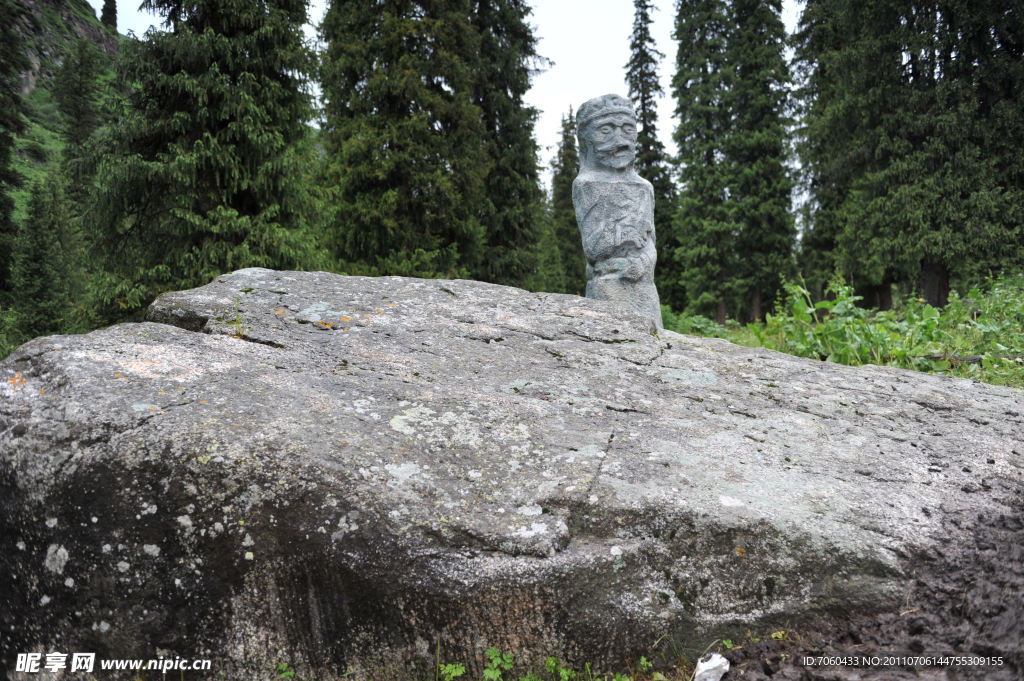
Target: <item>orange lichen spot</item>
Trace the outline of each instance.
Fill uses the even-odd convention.
[[[166,412],[162,411],[158,413],[162,414],[160,415],[162,415]]]
[[[351,321],[351,319],[347,317],[340,317],[341,321]]]
[[[116,374],[115,377],[122,377],[122,374]]]
[[[736,553],[742,558],[745,554],[745,550],[742,548],[736,548]]]
[[[389,306],[395,306],[398,304],[393,303],[389,303]]]
[[[39,394],[44,394],[46,391],[46,389],[42,389],[44,390],[41,390]]]
[[[207,400],[201,400],[200,403],[207,403]]]
[[[150,409],[151,411],[157,409],[154,407],[150,407]]]
[[[161,395],[166,394],[165,392],[160,392],[157,394]]]
[[[279,314],[283,312],[283,308],[276,311],[275,314]]]
[[[510,295],[518,295],[518,293],[516,292],[510,292]]]

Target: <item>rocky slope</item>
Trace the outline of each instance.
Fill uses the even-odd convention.
[[[85,0],[14,0],[20,15],[17,28],[26,44],[26,54],[31,64],[31,70],[22,75],[23,95],[28,95],[43,82],[52,77],[62,62],[64,52],[72,47],[78,39],[88,39],[103,53],[111,57],[116,57],[118,46],[117,36],[100,23],[91,5]]]
[[[0,596],[0,660],[9,668],[20,651],[95,651],[102,657],[188,656],[221,659],[230,678],[257,678],[285,662],[305,677],[339,678],[348,671],[421,675],[440,660],[464,662],[479,677],[488,646],[513,653],[520,672],[553,654],[577,667],[622,670],[628,656],[699,649],[715,638],[748,639],[748,632],[801,631],[821,649],[955,652],[1002,656],[1003,666],[962,668],[958,678],[1013,679],[1023,674],[1024,567],[1024,395],[1018,390],[887,368],[839,366],[665,332],[652,337],[647,320],[607,303],[473,282],[353,277],[248,268],[191,291],[164,295],[151,306],[146,323],[122,325],[80,336],[36,338],[0,364],[5,386],[0,413],[0,572],[14,577]],[[731,655],[749,678],[895,678],[891,669],[797,668],[754,642]]]

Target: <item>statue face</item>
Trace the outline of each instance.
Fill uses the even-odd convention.
[[[635,147],[637,139],[637,131],[635,119],[630,115],[623,113],[615,113],[597,117],[588,123],[584,131],[584,136],[592,149],[593,159],[596,165],[620,170],[631,166],[635,158]]]

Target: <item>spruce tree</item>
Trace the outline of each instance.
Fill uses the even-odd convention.
[[[97,99],[100,54],[90,41],[83,39],[77,42],[74,49],[65,54],[64,60],[55,77],[52,93],[57,102],[63,118],[62,138],[65,144],[61,160],[68,182],[67,192],[72,214],[77,217],[83,214],[93,195],[92,187],[93,179],[84,158],[88,141],[100,123],[99,109]]]
[[[116,31],[117,27],[117,13],[116,0],[104,0],[100,19],[101,23]]]
[[[70,315],[68,283],[60,241],[61,232],[70,221],[65,190],[65,181],[57,165],[45,178],[32,186],[28,209],[28,217],[19,230],[13,250],[12,287],[19,320],[19,330],[25,339],[57,333],[62,327],[65,317]]]
[[[721,149],[731,131],[730,74],[726,54],[730,23],[724,0],[679,0],[673,38],[679,43],[673,89],[679,123],[673,135],[679,150],[680,186],[679,211],[672,226],[680,245],[675,254],[682,270],[681,277],[688,299],[687,312],[713,315],[719,324],[725,324],[727,306],[741,283],[735,250],[737,225],[728,199],[731,171]]]
[[[784,52],[786,34],[781,17],[781,0],[733,0],[731,28],[727,51],[734,75],[731,96],[731,130],[722,147],[731,172],[729,192],[738,225],[736,248],[743,276],[742,297],[749,301],[750,319],[763,319],[763,309],[775,302],[783,281],[792,273],[792,260],[796,234],[791,208],[792,181],[788,172],[789,148],[788,90],[791,80]]]
[[[571,105],[568,114],[561,117],[561,135],[558,145],[556,157],[552,160],[551,219],[556,240],[565,274],[565,285],[564,292],[584,296],[586,291],[586,259],[582,245],[582,239],[576,218],[572,197],[572,184],[579,172],[580,164],[576,135],[576,120]]]
[[[685,293],[681,285],[679,265],[673,256],[678,244],[672,229],[676,206],[675,187],[666,164],[666,153],[657,133],[657,98],[665,96],[658,77],[657,67],[665,55],[656,49],[656,44],[650,32],[651,12],[655,8],[651,0],[634,0],[635,16],[630,45],[631,57],[626,66],[629,95],[633,101],[640,129],[637,142],[636,171],[653,185],[655,199],[654,216],[658,258],[655,271],[655,279],[662,303],[679,310],[685,306]]]
[[[325,138],[329,182],[339,191],[338,214],[331,229],[333,251],[350,273],[395,274],[410,276],[468,276],[482,264],[486,235],[479,218],[489,166],[487,134],[474,98],[474,74],[479,67],[480,38],[471,25],[469,0],[383,0],[369,5],[362,0],[332,0],[322,24],[321,37],[326,44],[322,78],[326,120]],[[515,218],[515,208],[508,204],[511,214],[501,214],[503,220]],[[514,167],[514,174],[528,173],[529,167]],[[518,269],[508,265],[501,276]],[[528,120],[530,112],[518,112]]]
[[[21,186],[22,178],[12,164],[15,137],[24,131],[23,105],[20,95],[20,73],[28,68],[24,45],[19,32],[15,28],[18,23],[18,11],[13,0],[0,0],[0,293],[9,294],[11,286],[12,251],[18,227],[12,218],[14,203],[11,191]],[[0,295],[0,306],[9,302]]]
[[[97,101],[99,58],[99,51],[87,39],[79,39],[76,44],[74,50],[65,54],[63,62],[55,77],[52,93],[65,120],[61,135],[66,145],[80,149],[95,130],[99,122]]]
[[[304,167],[295,147],[309,134],[306,124],[313,112],[305,83],[315,62],[301,30],[307,18],[307,0],[271,0],[257,4],[241,0],[147,0],[142,7],[165,17],[166,31],[148,30],[143,40],[123,42],[117,85],[131,92],[99,167],[98,201],[86,216],[94,255],[104,269],[93,279],[96,298],[108,318],[140,311],[161,292],[204,285],[223,272],[251,266],[296,270],[313,262],[315,245],[308,236],[320,209],[317,195],[302,183]]]
[[[479,219],[485,230],[483,256],[475,272],[475,279],[510,285],[522,285],[539,267],[543,194],[539,182],[538,146],[533,133],[538,114],[536,109],[526,105],[523,99],[530,86],[531,77],[545,61],[536,52],[537,40],[528,21],[532,9],[525,0],[472,0],[471,23],[481,39],[478,66],[474,77],[473,100],[481,112],[488,155],[493,164],[484,181],[484,190],[480,204]]]
[[[805,8],[796,53],[807,83],[802,93],[805,137],[801,150],[812,201],[810,237],[802,250],[806,260],[834,264],[859,288],[878,295],[868,302],[884,305],[892,282],[922,294],[931,304],[942,304],[954,280],[970,285],[994,270],[1024,262],[1022,230],[1024,179],[1020,158],[1024,77],[1020,36],[1024,31],[1024,19],[995,0],[966,5],[943,1],[923,6],[902,0],[866,4],[813,0]]]
[[[547,197],[542,195],[542,201],[536,223],[539,231],[538,244],[537,266],[534,272],[528,279],[524,287],[531,291],[564,293],[566,289],[566,276],[554,221],[552,217],[551,203]]]

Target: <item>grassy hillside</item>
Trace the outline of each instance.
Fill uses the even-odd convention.
[[[25,218],[29,186],[45,174],[48,164],[59,160],[63,145],[59,135],[64,124],[51,90],[54,77],[63,60],[63,55],[83,38],[93,43],[100,53],[100,91],[105,98],[114,77],[114,62],[121,37],[99,22],[92,7],[84,0],[18,0],[19,14],[19,30],[26,44],[26,53],[33,68],[23,76],[23,97],[26,107],[28,130],[16,142],[17,154],[14,167],[26,178],[25,186],[14,194],[16,205],[14,218],[19,221]]]

